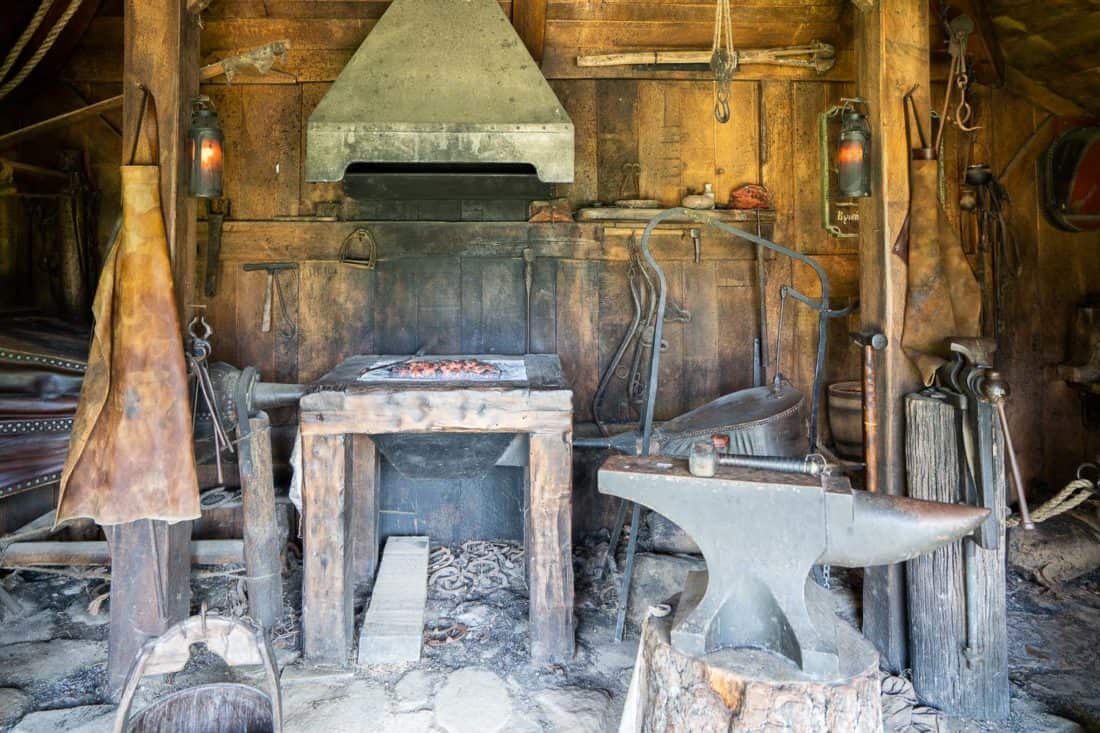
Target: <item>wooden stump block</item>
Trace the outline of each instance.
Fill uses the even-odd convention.
[[[878,654],[870,643],[846,624],[838,623],[838,645],[841,677],[833,680],[812,680],[783,656],[754,649],[721,650],[699,658],[684,655],[671,646],[672,615],[661,618],[650,616],[643,625],[638,660],[619,733],[681,731],[700,733],[744,731],[764,732],[777,731],[870,733],[882,731]]]
[[[907,563],[910,659],[914,689],[922,701],[951,714],[982,719],[1005,719],[1009,713],[1005,545],[1004,528],[1001,524],[998,547],[985,550],[967,538],[912,560]],[[909,495],[914,498],[951,502],[962,501],[963,490],[960,482],[965,456],[960,454],[956,409],[945,401],[915,393],[906,397],[907,427],[907,463]],[[993,515],[1003,517],[1006,488],[1003,455],[1004,446],[1000,431],[995,429],[993,446],[996,471],[997,500]],[[967,567],[970,573],[972,609],[967,607]],[[972,630],[968,631],[968,614],[972,614]]]

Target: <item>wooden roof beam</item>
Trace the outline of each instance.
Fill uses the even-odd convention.
[[[525,44],[536,63],[541,64],[544,52],[546,35],[547,0],[513,0],[512,11],[512,21],[515,29]]]

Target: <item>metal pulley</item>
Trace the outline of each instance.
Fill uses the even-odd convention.
[[[715,117],[718,122],[724,124],[728,122],[731,116],[729,104],[731,79],[738,66],[737,53],[733,45],[731,12],[728,0],[717,0],[712,51],[710,66],[715,76],[716,92],[716,100],[714,110]]]

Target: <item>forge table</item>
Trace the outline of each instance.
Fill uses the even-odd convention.
[[[303,478],[303,597],[302,628],[304,657],[312,662],[347,665],[353,642],[354,622],[353,594],[357,583],[370,581],[377,563],[379,455],[370,435],[401,433],[448,432],[525,433],[529,444],[525,533],[527,583],[530,592],[529,649],[533,660],[568,660],[574,652],[572,561],[571,557],[572,397],[556,355],[527,355],[514,357],[431,357],[509,360],[522,369],[504,369],[499,380],[474,379],[396,380],[359,381],[365,370],[403,357],[358,356],[348,359],[319,381],[320,390],[300,399]]]

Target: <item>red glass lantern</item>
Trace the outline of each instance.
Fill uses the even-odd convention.
[[[865,115],[854,109],[848,108],[843,111],[837,152],[838,186],[838,195],[845,197],[870,197],[870,129]]]

